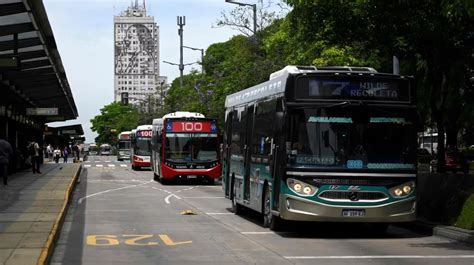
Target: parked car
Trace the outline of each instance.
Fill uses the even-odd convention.
[[[469,162],[462,153],[457,150],[449,150],[445,152],[445,167],[446,171],[452,171],[450,172],[456,173],[459,171],[465,173],[465,174],[469,173]],[[430,162],[430,172],[435,172],[436,170],[437,165],[437,161],[438,160],[434,159]]]

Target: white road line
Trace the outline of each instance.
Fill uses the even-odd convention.
[[[174,197],[178,199],[182,199],[180,197],[174,194],[169,194],[165,199],[166,204],[170,204],[169,198],[170,199],[172,197]]]
[[[153,182],[151,181],[147,182],[144,182],[146,183],[132,185],[119,188],[107,190],[92,194],[86,196],[79,199],[78,202],[80,204],[81,204],[83,200],[99,195],[104,194],[109,192],[121,190],[131,188],[142,186],[146,184]]]
[[[90,165],[84,165],[84,168],[90,168],[92,166]]]
[[[115,167],[115,165],[113,164],[108,164],[108,167]]]
[[[200,197],[184,197],[182,198],[189,199],[224,199],[226,198],[222,196],[216,197],[218,196],[214,197],[210,196],[207,197],[204,196]]]
[[[274,232],[266,231],[259,231],[261,232],[257,231],[253,231],[251,232],[241,232],[241,234],[248,235],[260,235],[275,234]]]
[[[120,167],[127,167],[127,165],[123,164],[121,164]]]
[[[299,259],[303,260],[316,259],[473,259],[474,255],[381,255],[379,256],[284,256],[284,258],[289,259],[295,259],[293,260]]]
[[[204,213],[207,215],[233,215],[233,213]]]
[[[97,164],[96,167],[103,167],[103,165],[101,164]]]

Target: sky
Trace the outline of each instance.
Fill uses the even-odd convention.
[[[79,114],[79,119],[60,123],[50,123],[49,126],[59,126],[75,124],[82,124],[85,132],[86,142],[93,142],[97,135],[91,131],[90,119],[99,114],[102,107],[113,101],[114,81],[114,63],[113,16],[118,14],[130,4],[130,0],[43,0],[69,82]],[[240,32],[227,28],[217,28],[213,26],[220,17],[221,12],[231,10],[235,6],[222,0],[147,0],[147,13],[154,17],[160,28],[160,61],[179,62],[179,39],[176,21],[176,16],[186,16],[186,24],[184,28],[184,45],[199,48],[205,48],[214,43],[226,41]],[[180,74],[178,67],[160,62],[160,75],[167,76],[169,83]],[[184,63],[200,61],[200,52],[184,49]],[[192,69],[188,65],[185,69],[185,75]],[[248,3],[254,3],[254,0],[248,0]]]

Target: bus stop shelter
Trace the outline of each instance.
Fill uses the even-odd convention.
[[[78,113],[50,24],[42,0],[1,0],[0,5],[0,88],[1,92],[0,103],[0,137],[9,141],[16,152],[12,162],[14,170],[21,165],[22,156],[26,156],[26,146],[28,141],[34,140],[42,145],[44,128],[46,123],[56,121],[63,121],[78,118]]]

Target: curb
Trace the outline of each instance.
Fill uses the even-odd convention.
[[[65,195],[65,200],[62,208],[57,219],[56,220],[49,235],[45,245],[37,261],[37,265],[42,265],[47,264],[50,260],[53,253],[55,247],[55,243],[59,236],[58,232],[61,228],[65,218],[68,207],[70,203],[71,198],[71,194],[75,186],[76,182],[82,171],[82,164],[81,164],[75,174],[71,182]]]
[[[416,222],[405,224],[400,226],[408,229],[417,231],[424,234],[428,234],[445,238],[465,243],[474,245],[474,231],[469,230],[456,227],[452,226],[446,226],[429,223],[422,221],[414,221]]]

